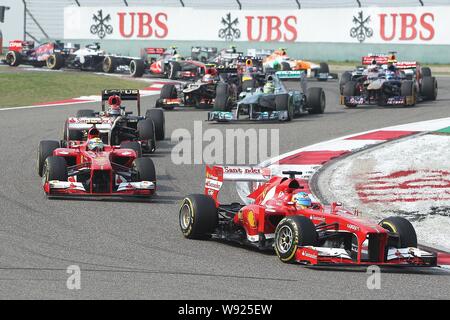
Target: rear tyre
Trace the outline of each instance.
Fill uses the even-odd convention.
[[[181,71],[181,66],[179,63],[175,61],[171,61],[170,63],[169,61],[168,74],[168,78],[171,79],[177,79],[178,75],[178,72]]]
[[[44,163],[43,172],[43,181],[46,182],[54,180],[63,181],[68,181],[68,173],[66,161],[63,157],[51,156],[46,159]]]
[[[131,60],[130,63],[129,67],[130,69],[130,75],[133,77],[142,77],[145,71],[145,64],[143,60],[139,59],[137,60]]]
[[[38,165],[38,173],[42,178],[43,172],[44,164],[47,158],[53,155],[53,151],[59,148],[60,148],[60,144],[58,141],[44,140],[46,141],[42,141],[39,143],[38,152],[38,160],[37,158]]]
[[[318,73],[321,74],[319,73],[324,73],[329,74],[329,67],[327,63],[323,62],[322,63],[321,61],[320,66]],[[328,81],[328,78],[317,78],[318,81]]]
[[[60,53],[53,53],[47,58],[46,62],[47,68],[51,69],[52,70],[57,70],[61,69],[64,65],[64,58],[62,54]]]
[[[154,164],[151,158],[146,157],[144,158],[138,158],[134,160],[133,164],[133,168],[135,172],[136,173],[132,175],[132,181],[137,182],[143,181],[147,181],[156,182],[156,172]]]
[[[275,251],[277,255],[282,262],[289,263],[295,261],[295,254],[298,248],[304,246],[316,246],[318,242],[318,238],[315,226],[310,219],[303,216],[289,216],[282,219],[277,226],[275,232]]]
[[[400,91],[402,96],[409,97],[413,97],[413,99],[412,103],[406,105],[414,106],[415,105],[416,95],[414,82],[411,80],[406,80],[402,82],[401,85]]]
[[[76,112],[76,116],[77,118],[86,117],[95,117],[95,111],[91,109],[81,109]]]
[[[160,141],[165,139],[165,118],[163,110],[159,109],[148,109],[146,113],[146,118],[152,120],[154,125],[155,130],[156,140]]]
[[[431,69],[428,67],[422,67],[421,69],[422,77],[431,77],[432,75]]]
[[[348,71],[345,71],[341,76],[339,84],[340,88],[340,92],[342,96],[343,92],[343,90],[346,83],[350,81],[351,81],[352,75],[352,73]]]
[[[343,95],[344,97],[348,97],[355,96],[357,92],[356,88],[357,84],[357,82],[355,81],[349,81],[344,85],[343,90]],[[354,108],[358,105],[345,102],[345,106],[349,108]]]
[[[218,223],[218,215],[215,201],[209,196],[201,194],[191,194],[182,200],[179,213],[179,218],[180,228],[184,236],[189,239],[205,239],[210,238]]]
[[[139,135],[139,140],[144,141],[148,141],[148,145],[150,150],[150,153],[153,153],[156,149],[156,138],[154,122],[150,119],[146,119],[138,122],[137,127],[137,128]]]
[[[421,94],[425,99],[425,100],[429,100],[433,101],[436,100],[438,90],[436,77],[425,77],[422,79]]]
[[[161,89],[160,95],[160,99],[176,99],[177,97],[177,91],[175,85],[171,84],[165,84]]]
[[[390,232],[397,234],[399,237],[399,242],[398,244],[399,248],[413,247],[417,247],[417,237],[416,232],[414,228],[410,222],[404,218],[400,217],[390,217],[383,220],[378,224],[382,227]]]
[[[9,51],[6,56],[5,58],[6,62],[9,66],[11,66],[15,67],[20,65],[22,61],[22,57],[20,53],[16,51]]]
[[[325,94],[322,88],[312,87],[307,90],[307,103],[309,108],[308,112],[311,114],[323,114],[325,110],[326,104],[326,99]]]
[[[122,142],[120,145],[120,149],[130,149],[135,151],[137,158],[143,157],[142,156],[142,148],[139,142],[131,141],[127,141],[129,142]]]
[[[117,65],[116,59],[114,57],[110,56],[106,56],[103,61],[102,66],[102,68],[103,72],[108,73],[114,73]]]
[[[216,95],[214,103],[214,110],[217,111],[230,111],[231,109],[231,105],[229,93],[229,85],[226,83],[219,83],[216,88]]]

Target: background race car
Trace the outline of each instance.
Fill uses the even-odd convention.
[[[133,141],[138,143],[137,154],[152,153],[156,150],[156,141],[165,139],[165,120],[163,111],[160,109],[148,109],[145,116],[141,116],[141,110],[139,90],[135,89],[109,89],[102,92],[102,108],[100,112],[90,109],[86,109],[78,110],[76,116],[68,118],[65,123],[64,130],[63,145],[67,146],[73,141],[84,141],[88,138],[88,130],[94,126],[100,131],[100,137],[106,145],[117,146],[124,142]],[[136,101],[137,107],[137,115],[133,115],[132,112],[126,111],[121,101]]]
[[[293,90],[288,90],[275,73],[274,75],[268,75],[262,87],[252,79],[244,81],[242,85],[243,90],[239,95],[237,101],[233,100],[231,95],[232,89],[227,83],[219,83],[216,90],[216,95],[214,107],[214,111],[208,112],[208,121],[224,122],[240,120],[266,120],[289,121],[302,114],[320,114],[324,113],[326,104],[325,94],[322,88],[313,87],[308,89],[304,86],[302,92]]]
[[[363,67],[358,67],[354,72],[345,72],[341,77],[340,84],[340,90],[341,94],[340,103],[350,108],[360,105],[374,104],[379,106],[394,105],[412,106],[421,101],[434,100],[437,98],[438,87],[436,78],[431,75],[431,70],[427,67],[422,67],[417,61],[407,62],[397,62],[394,55],[370,55],[362,58]]]
[[[97,138],[100,142],[93,143],[96,137],[88,141],[78,142],[73,142],[61,149],[59,141],[41,141],[38,150],[38,173],[42,178],[44,192],[48,197],[95,196],[136,196],[147,197],[153,195],[156,189],[156,174],[155,167],[151,158],[142,158],[132,147],[134,143],[124,143],[116,147],[105,145]],[[91,131],[98,131],[95,127]]]

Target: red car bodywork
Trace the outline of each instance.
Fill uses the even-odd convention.
[[[377,223],[363,218],[357,211],[353,212],[346,209],[338,203],[326,206],[314,201],[311,207],[306,209],[299,209],[292,200],[294,194],[301,192],[309,192],[308,181],[300,178],[276,177],[269,178],[271,172],[265,168],[237,167],[223,167],[215,166],[206,170],[205,194],[213,198],[219,211],[223,205],[218,201],[218,195],[224,180],[261,182],[268,179],[247,196],[253,203],[241,207],[232,218],[232,224],[245,230],[248,243],[258,245],[274,238],[277,225],[283,218],[298,215],[309,218],[315,225],[317,233],[325,237],[338,233],[347,234],[352,241],[352,249],[345,253],[345,249],[316,246],[299,246],[295,252],[295,261],[302,264],[319,265],[379,265],[402,266],[436,266],[436,255],[414,248],[388,248],[389,239],[394,236]]]
[[[69,142],[68,148],[59,148],[53,151],[53,156],[63,157],[68,165],[68,181],[44,181],[43,188],[45,193],[49,196],[150,196],[155,193],[156,185],[156,181],[146,181],[134,182],[130,181],[130,177],[126,177],[131,171],[133,162],[137,157],[136,152],[131,149],[119,149],[121,148],[106,145],[103,151],[97,152],[87,150],[87,142]],[[106,189],[99,191],[94,190],[93,183],[94,177],[97,172],[104,174],[109,178],[109,185]],[[82,182],[79,177],[84,172],[88,175],[86,180]]]

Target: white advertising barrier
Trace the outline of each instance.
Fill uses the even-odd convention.
[[[186,8],[136,7],[66,7],[64,14],[64,38],[69,39],[153,40],[228,41],[273,42],[321,42],[344,43],[396,43],[419,44],[450,44],[450,6],[448,7],[399,7],[383,8],[379,7],[359,8],[283,10],[214,10]]]
[[[0,22],[0,32],[2,35],[3,41],[3,46],[7,47],[10,40],[23,39],[24,33],[24,7],[22,1],[12,0],[1,0],[0,5],[8,8],[4,13],[4,23]]]

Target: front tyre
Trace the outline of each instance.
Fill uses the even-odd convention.
[[[202,194],[190,194],[182,200],[179,212],[179,220],[180,228],[184,236],[189,239],[205,239],[210,238],[218,223],[218,215],[215,201],[209,196]]]
[[[314,225],[311,220],[303,216],[289,216],[282,219],[275,230],[275,251],[277,255],[282,262],[289,263],[295,261],[295,254],[298,248],[304,246],[313,246],[317,245],[318,239],[317,233]]]
[[[388,231],[397,234],[399,238],[398,248],[417,247],[417,237],[416,232],[413,226],[409,221],[404,218],[394,216],[396,217],[390,217],[383,220],[378,224]]]

